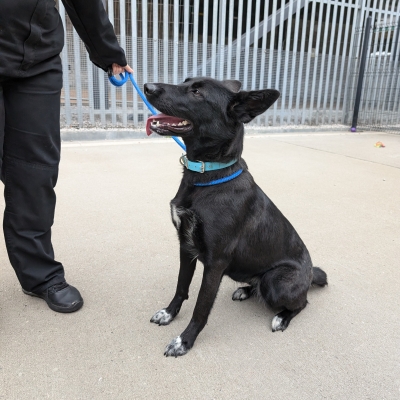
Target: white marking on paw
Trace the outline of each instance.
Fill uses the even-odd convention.
[[[167,312],[166,309],[162,309],[162,310],[157,311],[153,316],[150,321],[154,323],[156,323],[160,325],[167,325],[172,319],[172,315]]]
[[[232,300],[236,301],[237,300],[241,301],[247,299],[249,297],[247,293],[247,291],[242,288],[238,288],[233,294],[232,296]]]
[[[180,336],[179,336],[175,338],[166,346],[164,354],[166,356],[172,356],[177,357],[186,354],[188,350],[186,348],[182,343],[182,340]]]
[[[281,325],[280,325],[283,319],[277,315],[273,318],[272,323],[272,331],[274,332],[280,329],[281,327]]]

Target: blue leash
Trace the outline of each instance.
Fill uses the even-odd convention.
[[[154,115],[158,114],[154,108],[148,101],[134,79],[132,74],[128,72],[125,72],[125,75],[121,74],[119,74],[121,78],[120,80],[114,77],[113,75],[109,76],[109,80],[114,86],[119,87],[123,86],[128,80],[129,79],[137,91],[141,98],[153,115]],[[173,136],[172,135],[172,139],[174,139],[177,144],[185,151],[186,151],[186,147],[177,137]]]

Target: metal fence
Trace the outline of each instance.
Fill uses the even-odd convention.
[[[205,75],[221,79],[240,79],[245,90],[275,88],[281,91],[281,97],[267,113],[257,118],[253,123],[260,126],[345,124],[351,111],[355,64],[360,38],[355,34],[355,27],[362,26],[365,16],[373,12],[376,22],[400,17],[399,0],[274,0],[270,1],[252,0],[153,0],[107,0],[106,8],[122,47],[126,50],[128,62],[135,71],[135,77],[141,87],[146,82],[161,82],[179,83],[189,76]],[[149,113],[131,86],[125,85],[121,88],[111,87],[104,72],[92,65],[60,2],[59,9],[66,31],[66,42],[62,55],[64,74],[62,125],[80,127],[141,127]]]

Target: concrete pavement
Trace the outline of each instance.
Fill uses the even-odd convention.
[[[189,354],[176,359],[163,357],[164,346],[182,331],[189,322],[201,283],[202,265],[198,266],[191,288],[191,295],[176,320],[166,327],[159,327],[148,322],[154,312],[168,304],[174,293],[178,270],[178,242],[169,216],[169,202],[175,194],[180,180],[179,148],[171,139],[152,139],[108,142],[70,143],[63,146],[61,169],[57,190],[58,201],[53,237],[56,256],[65,265],[67,281],[79,288],[86,301],[83,309],[71,315],[61,315],[50,310],[43,301],[23,294],[8,260],[2,237],[0,244],[0,399],[359,399],[400,399],[400,136],[375,133],[352,134],[333,132],[321,134],[275,134],[246,137],[244,156],[257,182],[293,224],[307,245],[315,264],[322,267],[328,273],[329,287],[309,290],[309,306],[295,319],[284,333],[271,333],[272,312],[253,298],[241,303],[231,301],[231,294],[239,286],[228,278],[224,278],[208,323]],[[383,141],[385,148],[374,148],[376,141]]]

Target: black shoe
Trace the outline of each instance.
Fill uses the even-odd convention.
[[[23,289],[22,289],[24,293],[31,296],[38,297],[46,301],[49,307],[53,310],[57,312],[63,313],[67,313],[74,312],[80,309],[83,305],[83,300],[78,290],[74,287],[65,282],[64,282],[53,285],[44,291],[39,293],[29,292]]]

